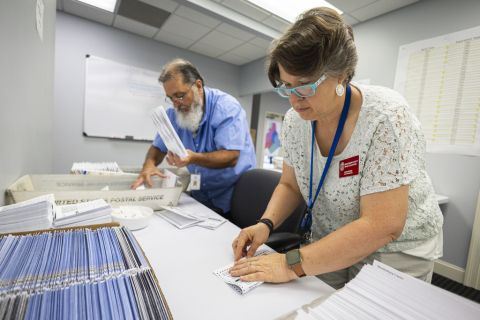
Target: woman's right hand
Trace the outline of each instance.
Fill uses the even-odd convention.
[[[232,244],[233,251],[236,262],[243,257],[252,257],[255,253],[259,246],[260,246],[266,242],[269,236],[269,228],[263,223],[257,223],[257,224],[246,228],[241,230],[239,234],[234,240]]]

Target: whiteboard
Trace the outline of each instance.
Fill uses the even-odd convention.
[[[85,80],[84,123],[83,132],[85,136],[133,140],[142,140],[153,141],[156,131],[151,116],[153,109],[165,103],[165,95],[163,87],[158,81],[159,72],[156,72],[119,63],[102,58],[86,55]]]

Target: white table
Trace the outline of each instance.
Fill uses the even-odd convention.
[[[199,227],[193,227],[181,230],[170,224],[158,216],[154,216],[147,228],[133,232],[135,236],[141,245],[155,272],[172,314],[175,320],[189,319],[273,319],[289,313],[303,305],[332,293],[334,289],[315,277],[307,277],[284,284],[271,284],[265,283],[243,296],[238,294],[212,272],[217,269],[233,262],[233,254],[231,246],[232,239],[239,233],[239,228],[228,221],[215,230],[211,230]],[[204,214],[216,214],[186,195],[182,195],[179,205],[191,212],[197,210]]]

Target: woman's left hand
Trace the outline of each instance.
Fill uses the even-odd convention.
[[[272,254],[257,256],[249,258],[243,258],[237,261],[230,270],[230,276],[240,277],[241,281],[260,281],[278,283],[287,282],[298,278],[293,270],[290,269],[287,264],[285,254],[272,253]]]

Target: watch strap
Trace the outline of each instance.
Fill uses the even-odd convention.
[[[274,226],[272,220],[271,220],[267,218],[263,218],[257,221],[260,223],[261,223],[265,224],[268,227],[269,231],[269,235],[271,235],[274,229]]]
[[[304,277],[306,274],[303,269],[302,264],[301,254],[299,249],[295,249],[288,251],[286,254],[287,263],[290,269],[293,270],[298,277]]]
[[[296,264],[292,266],[291,267],[291,268],[299,278],[306,276],[300,261],[300,263]]]

